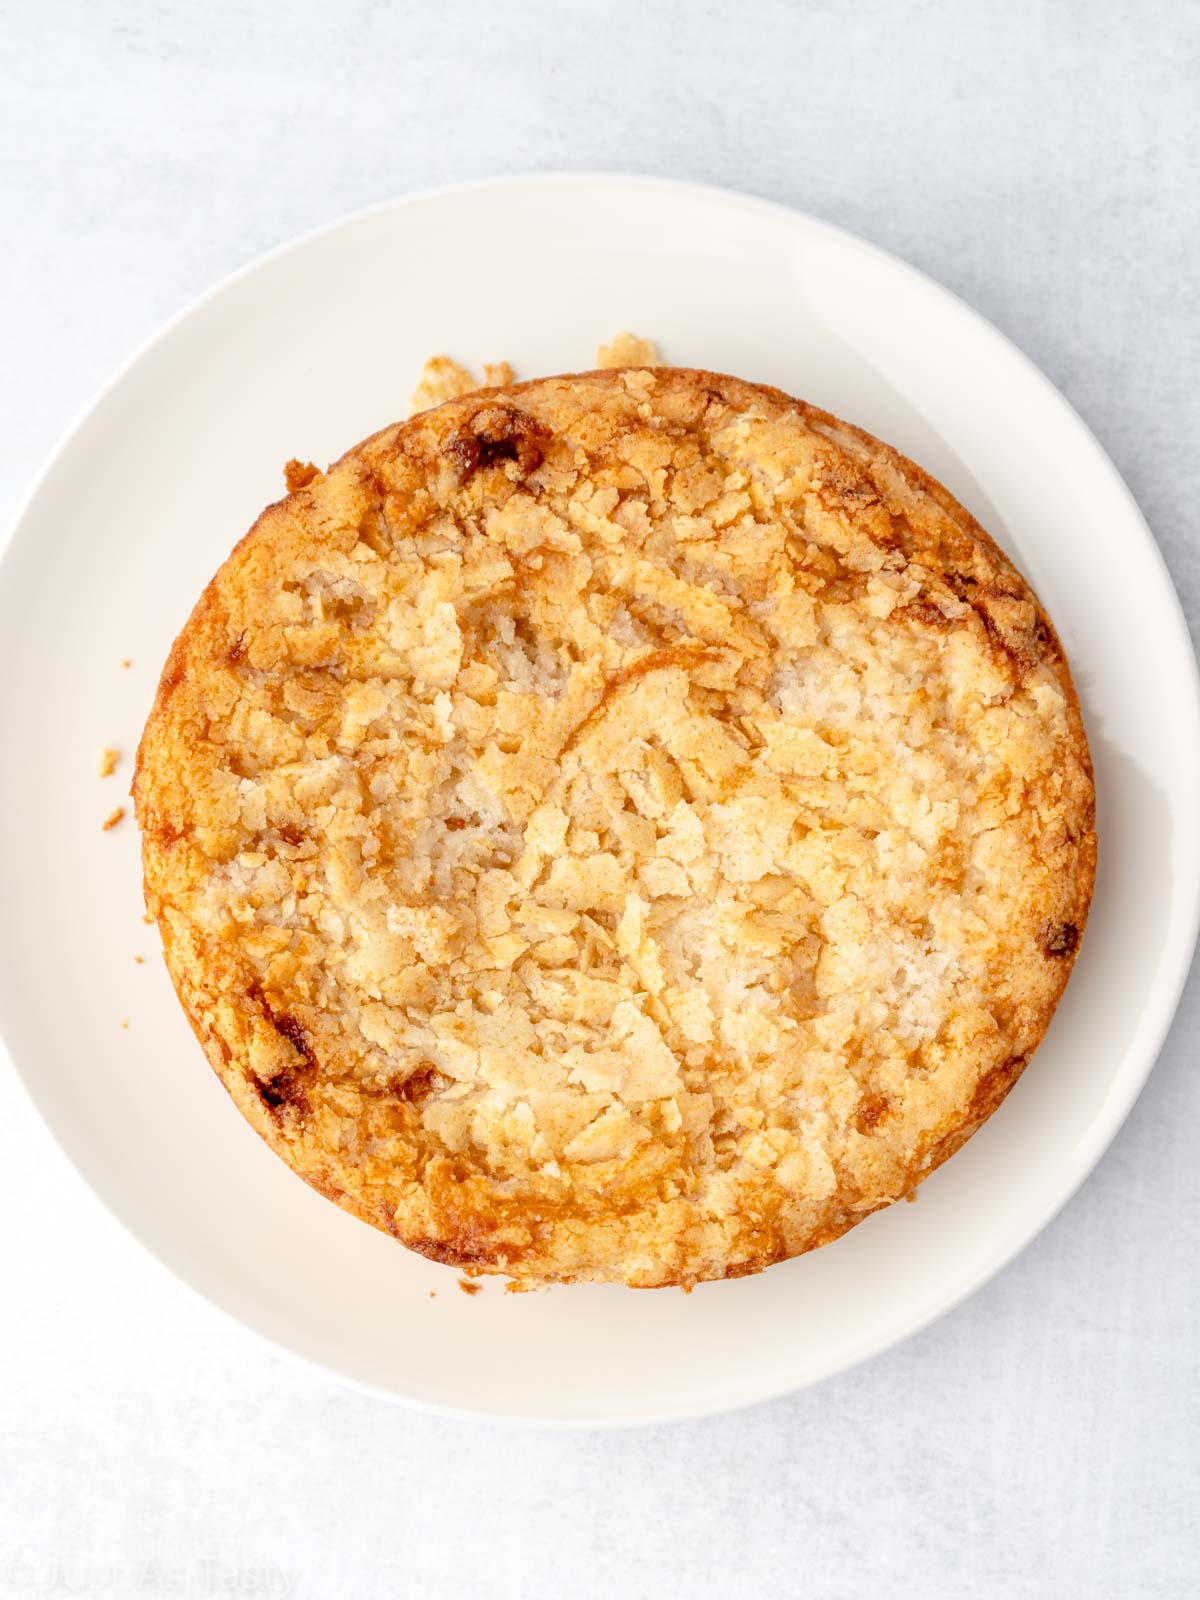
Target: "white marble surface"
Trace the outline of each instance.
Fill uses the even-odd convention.
[[[812,3],[451,4],[45,3],[1,5],[5,93],[0,98],[0,318],[6,447],[0,458],[0,514],[7,517],[40,458],[93,388],[166,316],[232,268],[299,230],[374,199],[450,180],[547,167],[600,167],[706,179],[798,204],[899,253],[963,295],[1023,345],[1090,422],[1132,485],[1168,558],[1195,631],[1200,622],[1197,261],[1200,257],[1200,12],[1181,4]],[[700,1424],[614,1435],[503,1431],[391,1409],[299,1370],[192,1300],[98,1212],[0,1068],[0,1270],[8,1293],[0,1326],[0,1593],[499,1596],[1056,1597],[1192,1596],[1200,1591],[1200,1430],[1196,1027],[1200,997],[1194,981],[1152,1081],[1108,1156],[1077,1198],[1015,1264],[955,1314],[873,1364],[788,1401]]]

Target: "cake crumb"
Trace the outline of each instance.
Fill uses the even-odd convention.
[[[132,664],[130,658],[123,658],[120,663],[120,667],[123,669],[129,669]]]
[[[102,824],[102,831],[109,831],[118,825],[125,815],[125,807],[118,805],[109,815]]]
[[[470,392],[480,386],[471,370],[446,355],[435,355],[426,360],[410,402],[410,415],[414,415]]]
[[[135,955],[134,959],[136,964],[144,964],[144,957],[140,955]]]
[[[292,458],[285,464],[284,471],[285,483],[290,494],[306,487],[322,475],[319,468],[312,462],[302,462],[296,458]]]
[[[514,369],[506,360],[496,363],[486,363],[483,368],[483,387],[500,387],[513,383],[515,376]]]
[[[127,1030],[129,1027],[129,1023],[128,1019],[126,1019],[121,1021],[120,1025],[123,1030]]]
[[[119,752],[113,747],[103,747],[99,755],[98,762],[98,775],[103,778],[109,776],[114,773],[119,757]]]
[[[663,365],[657,344],[626,331],[617,334],[610,344],[599,346],[596,357],[598,369],[608,369],[627,367],[654,367]]]
[[[460,1277],[457,1281],[458,1288],[465,1294],[472,1296],[476,1295],[481,1292],[482,1285],[465,1278]]]

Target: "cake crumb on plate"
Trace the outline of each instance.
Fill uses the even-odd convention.
[[[445,355],[434,355],[426,361],[410,401],[410,415],[414,415],[466,394],[479,387],[479,383],[470,369]]]
[[[599,346],[596,356],[597,368],[608,369],[626,367],[656,367],[663,364],[657,345],[652,341],[625,331],[617,334],[610,344]]]

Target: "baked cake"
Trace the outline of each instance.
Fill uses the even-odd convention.
[[[1076,697],[1058,638],[1029,586],[968,513],[926,473],[870,435],[779,392],[708,372],[660,367],[608,370],[475,391],[374,435],[324,473],[292,463],[288,498],[268,508],[220,569],[170,653],[139,755],[134,797],[144,837],[145,891],[182,1004],[212,1064],[247,1120],[292,1168],[329,1198],[432,1259],[529,1283],[599,1279],[649,1287],[746,1274],[824,1243],[914,1188],[994,1111],[1036,1050],[1072,968],[1087,916],[1095,859],[1092,770]]]

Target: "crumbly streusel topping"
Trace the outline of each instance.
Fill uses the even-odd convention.
[[[139,762],[148,892],[185,1005],[244,1110],[309,1180],[431,1255],[515,1274],[682,1282],[754,1267],[819,1242],[910,1187],[990,1109],[1038,1042],[1068,971],[1086,911],[1094,849],[1087,749],[1059,647],[1024,583],[946,495],[885,447],[779,395],[708,375],[663,369],[606,373],[466,396],[385,432],[270,511],[226,565],[176,648]],[[462,379],[444,369],[425,397],[433,405]]]

